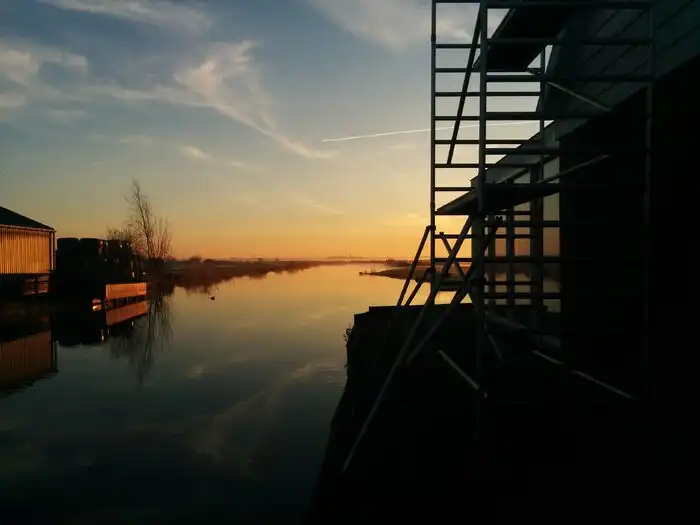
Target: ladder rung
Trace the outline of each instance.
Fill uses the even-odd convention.
[[[492,97],[539,97],[542,93],[539,91],[488,91],[485,96]],[[481,92],[477,91],[470,91],[466,93],[455,91],[442,91],[435,93],[435,97],[442,98],[454,98],[463,96],[468,97],[477,97],[481,95]]]
[[[530,286],[540,284],[536,281],[530,280],[526,281],[508,280],[501,280],[489,281],[487,280],[485,284],[488,286]]]
[[[502,239],[510,239],[508,238],[517,239],[532,239],[536,236],[529,234],[516,234],[512,235],[504,234],[496,234],[495,238]],[[470,234],[466,236],[466,239],[473,239],[478,236]]]
[[[502,292],[484,292],[481,296],[485,299],[533,299],[535,298],[534,294],[525,292],[516,292],[512,293]],[[536,296],[545,299],[561,299],[561,294],[554,292],[545,292]]]
[[[433,189],[437,192],[467,192],[471,191],[475,189],[474,187],[469,187],[449,186],[444,186],[440,187],[436,187]]]
[[[568,184],[560,182],[565,178],[561,178],[552,182],[543,181],[530,183],[483,183],[484,189],[491,194],[495,192],[506,193],[512,193],[517,190],[521,189],[527,191],[533,187],[538,187],[547,186],[547,188],[559,188],[554,192],[558,193],[562,191],[573,190],[607,191],[627,189],[642,189],[646,187],[644,181],[621,183],[616,183],[608,185],[590,184],[584,183]],[[468,163],[463,164],[437,165],[435,167],[463,167],[478,168],[478,164]],[[505,167],[519,167],[519,165],[503,163],[497,163],[491,165],[487,164],[486,167],[492,166]],[[468,187],[469,191],[476,191],[479,183],[479,177],[477,177],[473,186]],[[526,165],[526,167],[532,167],[535,165],[531,163]],[[493,196],[486,194],[487,198]],[[529,200],[535,200],[536,196]]]
[[[529,234],[515,234],[511,236],[504,234],[496,234],[495,237],[497,239],[505,239],[509,238],[518,239],[530,239],[534,237]],[[460,234],[443,234],[443,238],[444,237],[449,240],[453,240],[458,238]],[[470,239],[474,238],[474,235],[468,234],[464,239]]]
[[[494,167],[505,168],[531,168],[536,166],[538,162],[519,162],[521,163],[513,162],[491,162],[484,165],[486,169]],[[478,169],[482,166],[478,163],[436,163],[434,168],[443,169],[453,168],[470,169]]]
[[[648,74],[637,74],[633,75],[615,74],[603,74],[586,76],[578,75],[563,76],[539,75],[500,75],[488,74],[486,80],[490,82],[544,82],[557,81],[603,83],[636,83],[649,82],[653,81],[653,76]]]
[[[518,155],[529,154],[544,154],[557,155],[562,153],[573,154],[591,154],[596,153],[601,154],[606,153],[616,155],[626,155],[641,154],[646,152],[646,148],[640,148],[635,150],[608,148],[604,146],[592,148],[570,148],[563,149],[559,147],[550,147],[529,146],[517,148],[485,148],[486,155],[507,155],[514,154]]]
[[[555,147],[524,147],[520,148],[485,148],[486,155],[502,155],[519,154],[517,155],[526,154],[550,154],[555,155],[561,153],[561,148]],[[597,153],[599,150],[589,150]]]
[[[457,121],[455,120],[474,122],[484,119],[487,121],[515,121],[519,120],[526,121],[558,120],[571,119],[583,119],[599,117],[605,113],[599,112],[590,113],[556,114],[551,115],[534,112],[487,112],[483,118],[481,115],[463,115],[459,117],[456,115],[441,115],[433,117],[435,121]]]
[[[487,39],[487,44],[522,45],[568,45],[583,46],[587,45],[594,46],[613,46],[617,45],[626,46],[638,46],[649,45],[653,43],[652,39],[648,38],[616,38],[612,37],[606,38],[539,38],[517,37],[495,37]]]
[[[487,220],[485,222],[485,226],[492,227],[497,225],[501,227],[511,226],[516,227],[537,227],[541,226],[546,228],[547,227],[560,227],[560,221],[542,221],[538,223],[534,221],[530,220],[519,220],[509,221],[505,224]],[[506,215],[506,211],[501,213],[495,213],[489,215]],[[599,226],[605,223],[597,223]]]
[[[488,6],[489,9],[509,9],[513,8],[517,9],[530,8],[555,8],[559,10],[570,9],[570,10],[591,9],[645,10],[650,9],[650,1],[625,1],[623,0],[607,2],[603,1],[567,2],[559,0],[536,0],[527,2],[511,0],[494,0]],[[436,0],[437,3],[456,4],[465,4],[481,3],[476,0]]]
[[[487,121],[533,121],[552,120],[575,119],[582,119],[593,118],[601,115],[601,112],[595,113],[579,114],[545,115],[527,112],[493,112],[485,115],[483,119]],[[481,115],[463,115],[459,117],[456,115],[439,115],[434,117],[436,122],[447,121],[454,121],[458,120],[462,121],[475,122],[482,120]]]
[[[449,145],[453,143],[457,145],[479,145],[481,140],[477,139],[458,139],[454,141],[450,139],[437,139],[433,142],[437,145]],[[522,139],[486,139],[484,144],[515,145],[520,146],[526,141]]]
[[[580,39],[568,38],[564,39],[554,38],[505,38],[490,38],[487,43],[502,45],[524,45],[553,46],[573,46],[577,47],[584,46],[648,46],[652,44],[652,39],[646,38],[588,38]],[[482,44],[460,43],[435,43],[436,49],[469,49],[473,48],[480,49]],[[479,72],[477,67],[474,72]]]

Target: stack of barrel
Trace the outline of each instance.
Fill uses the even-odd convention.
[[[109,279],[114,282],[121,281],[133,281],[142,279],[142,272],[140,269],[140,258],[134,254],[131,242],[127,241],[109,240],[107,243],[107,262]]]
[[[143,279],[143,264],[141,258],[133,253],[133,249],[130,241],[104,240],[93,238],[59,238],[57,242],[56,265],[56,276],[63,281],[106,284],[113,283],[139,281]]]

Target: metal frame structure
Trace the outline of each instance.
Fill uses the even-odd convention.
[[[480,384],[483,352],[490,344],[489,326],[513,325],[514,319],[505,319],[490,310],[497,306],[513,307],[518,303],[531,305],[531,320],[518,328],[529,330],[540,342],[544,337],[557,347],[561,344],[548,333],[543,321],[546,301],[562,301],[561,292],[544,292],[545,265],[564,263],[560,256],[545,255],[544,231],[561,226],[558,220],[544,220],[544,198],[559,193],[561,179],[603,161],[618,152],[599,144],[589,151],[581,151],[595,156],[564,170],[548,168],[559,158],[558,134],[572,124],[605,115],[612,108],[583,94],[581,87],[587,83],[606,82],[642,85],[646,90],[645,149],[632,154],[644,154],[645,174],[645,226],[649,227],[648,197],[651,174],[652,107],[655,70],[653,0],[432,0],[431,69],[431,154],[430,195],[431,267],[454,263],[456,274],[464,275],[458,263],[465,262],[475,266],[471,279],[484,286],[472,286],[469,294],[477,316],[477,335],[475,343],[475,383]],[[582,11],[600,8],[637,11],[647,17],[647,34],[640,38],[608,37],[568,37],[566,33],[548,37],[510,38],[489,33],[489,14],[492,9],[531,12],[547,9],[558,10],[557,16],[574,16]],[[619,74],[601,73],[560,78],[547,70],[547,51],[558,46],[595,46],[599,48],[634,45],[648,50],[648,69],[642,73]],[[437,41],[438,4],[479,4],[471,43],[446,43]],[[436,218],[445,215],[471,218],[473,223],[470,233],[462,238],[472,240],[471,257],[459,257],[459,248],[455,246],[446,258],[436,255],[436,239],[462,239],[457,233],[437,231]],[[555,89],[581,101],[587,109],[566,114],[547,114],[546,88]],[[500,137],[488,126],[495,121],[501,123],[536,123],[537,133],[530,138]],[[510,50],[527,45],[539,46],[537,58],[525,67],[512,69],[503,58]],[[468,52],[466,67],[439,67],[438,60],[442,50],[464,50]],[[440,175],[450,169],[472,174],[470,187],[455,187],[441,184]],[[462,91],[444,91],[439,88],[438,78],[450,75],[463,75]],[[458,99],[455,114],[438,114],[436,110],[440,99]],[[462,122],[478,122],[477,137],[462,138],[459,129]],[[435,129],[440,122],[453,122],[450,139],[437,139]],[[439,207],[435,205],[438,193],[462,193],[459,198]],[[436,292],[452,291],[455,283],[435,280],[432,285]],[[527,281],[517,280],[517,264],[528,264],[530,277]],[[529,255],[517,254],[517,239],[529,239]],[[459,153],[473,154],[476,147],[478,162],[455,161]],[[537,108],[522,112],[523,100],[538,100]],[[471,114],[465,113],[465,101],[477,98],[478,103]],[[502,53],[494,65],[488,59],[496,45]],[[512,173],[499,179],[491,173],[504,168]],[[494,228],[503,226],[498,217],[505,217],[505,232],[497,235]],[[506,280],[497,279],[504,265]],[[492,109],[499,101],[505,109]],[[504,88],[515,84],[521,84],[516,89]],[[535,89],[523,89],[522,85],[530,85]],[[620,390],[602,383],[612,391]],[[504,247],[496,246],[501,239]]]
[[[535,348],[534,355],[567,368],[567,364],[547,353],[547,349],[560,347],[559,340],[546,332],[543,320],[546,300],[561,300],[560,293],[544,292],[544,264],[563,262],[560,256],[545,255],[543,243],[545,228],[559,228],[559,221],[544,220],[543,198],[559,193],[561,179],[605,160],[616,153],[597,146],[584,152],[592,157],[563,171],[554,162],[559,156],[557,129],[606,114],[611,108],[582,94],[581,85],[598,82],[642,84],[646,90],[645,175],[645,228],[649,221],[648,205],[651,170],[651,115],[655,74],[653,0],[431,0],[431,87],[430,218],[397,306],[401,306],[424,246],[429,245],[431,272],[420,279],[407,304],[413,300],[420,285],[430,280],[430,294],[396,359],[343,467],[347,469],[398,367],[411,363],[453,308],[469,296],[476,312],[473,378],[446,355],[440,356],[477,391],[477,404],[488,396],[483,387],[483,356],[489,347],[501,358],[490,332],[493,327],[530,333]],[[633,9],[648,16],[648,34],[643,38],[567,37],[566,30],[555,35],[511,38],[489,33],[489,12],[494,9],[527,12],[550,9],[554,16],[570,16],[587,9]],[[628,75],[603,73],[557,78],[547,68],[547,53],[556,46],[644,46],[649,49],[648,71]],[[438,4],[479,4],[471,43],[438,42]],[[587,110],[568,114],[547,114],[545,100],[548,90],[556,89],[585,103]],[[450,306],[419,340],[418,328],[439,292],[454,292]],[[537,130],[531,138],[506,138],[493,132],[490,124],[497,122],[532,122]],[[513,69],[505,58],[520,46],[537,47],[536,60]],[[467,50],[466,67],[440,67],[437,56],[444,50]],[[570,367],[569,372],[629,400],[635,396]],[[440,216],[460,217],[464,224],[460,232],[438,232],[437,221]],[[508,315],[509,307],[525,303],[531,306],[532,317],[526,323]],[[462,90],[440,90],[439,78],[463,74]],[[451,186],[441,183],[441,174],[452,169],[465,174],[463,186]],[[454,114],[438,114],[440,100],[458,100]],[[436,128],[440,122],[453,122],[450,138],[438,138]],[[460,127],[462,122],[476,123],[477,137],[464,138]],[[528,264],[530,276],[526,282],[517,280],[517,264]],[[462,194],[458,198],[438,207],[437,197],[443,193]],[[516,248],[519,239],[529,240],[529,255],[518,254]],[[471,240],[471,257],[458,256],[465,240]],[[522,112],[523,100],[538,100],[537,108]],[[496,111],[492,106],[501,104],[510,100],[510,107]],[[497,280],[502,270],[495,265],[506,265],[505,280]],[[494,62],[490,58],[495,46],[501,53]],[[527,84],[537,89],[526,90],[516,84]],[[466,272],[459,263],[471,264]],[[437,254],[444,246],[447,256]],[[458,158],[465,153],[469,162]]]

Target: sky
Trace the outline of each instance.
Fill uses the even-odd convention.
[[[150,197],[158,213],[170,219],[174,256],[237,257],[412,256],[429,217],[429,133],[430,89],[430,0],[0,0],[0,205],[55,227],[58,236],[101,237],[109,226],[120,226],[127,213],[124,196],[135,177]],[[444,6],[452,11],[441,17],[437,35],[445,41],[466,41],[472,31],[474,6]],[[463,65],[466,55],[454,56],[454,63]]]

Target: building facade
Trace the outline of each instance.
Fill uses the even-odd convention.
[[[54,255],[55,229],[5,208],[0,207],[0,287],[4,294],[19,295],[48,291],[48,277],[54,268]]]

